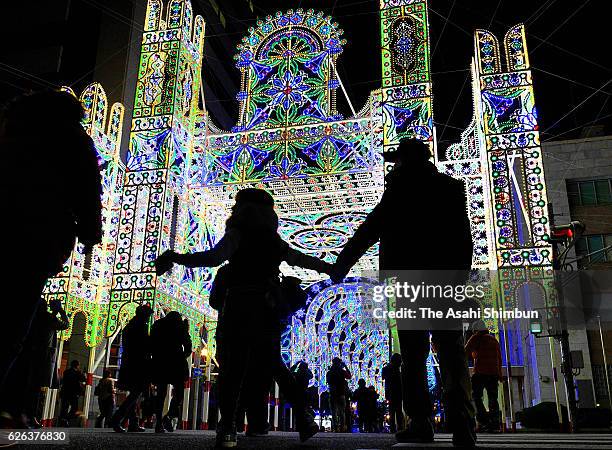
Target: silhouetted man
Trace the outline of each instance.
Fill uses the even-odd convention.
[[[466,353],[474,359],[474,372],[471,379],[473,396],[477,412],[477,418],[482,431],[497,432],[500,428],[500,423],[498,397],[498,384],[502,377],[502,362],[500,345],[498,341],[489,331],[486,325],[482,320],[477,320],[472,326],[474,333],[468,341],[465,347]],[[488,413],[483,402],[483,393],[485,389],[487,393],[488,403]]]
[[[0,327],[3,331],[4,340],[0,350],[0,393],[7,375],[22,347],[31,325],[46,279],[60,272],[74,247],[76,237],[86,252],[101,241],[102,232],[101,211],[101,180],[94,143],[80,124],[85,114],[77,98],[65,92],[49,91],[20,96],[5,108],[0,119],[0,150],[3,156],[0,190],[2,194],[4,213],[0,228],[5,239],[4,258],[15,270],[5,270],[0,279],[4,285],[19,286],[19,297],[11,301],[11,314],[0,315]],[[19,168],[27,165],[27,181]]]
[[[152,381],[156,384],[157,388],[155,433],[174,432],[173,418],[180,419],[182,412],[182,406],[184,394],[184,385],[189,377],[189,368],[187,358],[192,354],[192,344],[188,329],[188,323],[184,322],[179,312],[171,310],[166,316],[156,321],[152,327],[151,333],[153,377]],[[163,409],[169,385],[173,386],[172,397],[167,415],[163,417]]]
[[[151,346],[149,332],[149,321],[153,311],[149,305],[141,305],[136,308],[135,315],[128,323],[122,333],[122,347],[121,362],[117,385],[119,389],[129,391],[129,394],[116,411],[112,419],[112,425],[115,432],[121,433],[126,432],[122,425],[125,418],[129,419],[128,432],[145,432],[144,428],[140,426],[135,410],[136,405],[141,396],[150,385],[151,359]]]
[[[73,360],[71,363],[69,368],[65,370],[62,379],[60,392],[61,402],[61,406],[59,419],[62,424],[69,425],[71,419],[75,417],[78,409],[78,399],[83,394],[86,377],[80,369],[80,364],[78,360]]]
[[[466,209],[464,184],[437,171],[436,167],[429,161],[431,153],[423,142],[405,140],[400,143],[398,150],[386,156],[387,161],[394,162],[395,166],[386,178],[387,186],[381,200],[343,249],[336,262],[337,273],[333,278],[339,281],[371,246],[380,240],[380,269],[386,271],[459,271],[470,270],[472,258],[472,240]],[[432,442],[434,435],[431,414],[432,410],[426,375],[426,362],[430,349],[428,330],[400,330],[398,334],[404,367],[402,371],[404,407],[411,420],[410,426],[395,435],[400,442]],[[445,405],[454,444],[464,446],[475,446],[471,389],[461,330],[432,330],[432,338],[438,347],[445,394]]]
[[[366,426],[368,432],[377,432],[379,428],[378,427],[378,403],[379,395],[376,391],[375,387],[371,385],[368,388],[368,394],[367,401],[368,405],[367,409]]]
[[[360,432],[367,432],[371,431],[369,428],[369,420],[372,413],[369,409],[371,406],[371,402],[369,401],[370,393],[367,387],[364,379],[358,379],[358,388],[354,391],[352,399],[357,403],[357,407],[359,428]]]
[[[382,368],[382,377],[384,381],[385,391],[385,397],[388,403],[389,409],[389,421],[392,434],[403,428],[404,422],[404,415],[402,407],[401,368],[402,360],[400,354],[394,353],[391,357],[390,362]]]
[[[307,362],[302,360],[296,363],[292,366],[290,370],[296,380],[297,386],[301,394],[304,399],[304,405],[307,410],[310,410],[312,404],[308,390],[310,382],[314,376],[312,371],[311,371]]]
[[[332,364],[326,375],[326,379],[330,394],[330,402],[332,417],[332,426],[336,432],[346,432],[346,416],[347,398],[349,391],[347,380],[351,378],[351,374],[346,365],[339,357],[332,358]]]

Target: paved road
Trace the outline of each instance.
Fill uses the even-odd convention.
[[[128,434],[120,435],[108,430],[67,428],[69,443],[63,448],[84,449],[177,449],[186,450],[194,448],[212,448],[214,444],[214,431],[178,431],[172,434],[157,435],[150,431],[140,434]],[[296,433],[275,432],[266,437],[258,438],[249,438],[239,437],[239,448],[260,449],[272,448],[277,449],[337,449],[364,450],[402,448],[423,448],[423,445],[397,444],[390,434],[351,434],[321,433],[305,443],[299,443]],[[612,449],[612,434],[580,434],[574,435],[517,433],[515,434],[479,435],[479,448],[501,448],[510,449],[517,448],[568,449]],[[447,434],[437,435],[436,442],[425,448],[451,448],[451,437]],[[51,448],[59,449],[59,445],[35,445],[32,449]]]

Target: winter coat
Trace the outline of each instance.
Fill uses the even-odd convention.
[[[189,371],[187,358],[192,354],[192,343],[187,327],[179,315],[175,316],[169,315],[156,321],[153,325],[151,331],[152,355],[152,381],[157,384],[172,383],[182,383],[189,378]]]
[[[137,391],[144,390],[150,382],[151,360],[151,347],[148,327],[148,322],[136,316],[128,323],[123,331],[123,346],[121,356],[121,362],[117,385],[119,389],[130,391]]]

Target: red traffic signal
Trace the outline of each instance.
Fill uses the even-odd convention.
[[[552,227],[551,232],[551,239],[553,242],[568,243],[573,241],[581,236],[585,229],[585,227],[583,223],[579,221],[572,221],[571,223],[554,227]]]

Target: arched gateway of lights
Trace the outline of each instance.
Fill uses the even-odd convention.
[[[254,186],[269,190],[277,201],[282,236],[298,249],[331,261],[377,201],[384,189],[382,153],[393,148],[402,137],[416,137],[434,145],[427,2],[415,0],[381,0],[382,87],[373,91],[366,105],[352,117],[344,118],[336,110],[337,90],[341,85],[334,66],[345,45],[340,28],[331,18],[312,10],[290,10],[260,19],[242,40],[234,58],[243,78],[238,96],[240,119],[231,131],[219,130],[208,118],[200,83],[204,29],[204,18],[193,15],[189,0],[173,0],[164,6],[160,0],[148,0],[127,160],[119,159],[123,105],[108,105],[102,86],[94,82],[79,96],[87,112],[84,125],[96,143],[103,171],[104,241],[89,256],[76,249],[62,272],[47,282],[46,296],[64,301],[72,321],[78,311],[86,316],[85,342],[91,349],[90,365],[94,363],[96,347],[116,334],[143,301],[154,306],[157,316],[172,308],[189,317],[194,344],[207,347],[213,340],[216,315],[207,302],[214,270],[176,268],[171,275],[156,278],[153,259],[163,250],[192,251],[208,249],[221,237],[232,198],[239,189]],[[498,270],[489,301],[502,306],[512,306],[515,291],[528,281],[540,286],[547,302],[553,301],[546,193],[531,77],[523,25],[510,28],[501,45],[489,31],[477,30],[471,67],[474,115],[460,142],[435,155],[438,169],[466,182],[474,245],[474,268]],[[377,249],[371,249],[344,284],[333,285],[310,272],[284,267],[284,273],[296,273],[309,287],[310,305],[295,316],[282,342],[285,361],[307,360],[314,369],[316,385],[320,385],[333,356],[339,356],[349,363],[355,380],[364,378],[381,390],[380,369],[389,356],[388,324],[363,320],[357,298],[369,282],[354,275],[377,267]],[[504,343],[521,340],[511,323],[496,323]],[[509,361],[520,366],[530,355],[513,351]],[[73,329],[62,334],[68,340]]]

